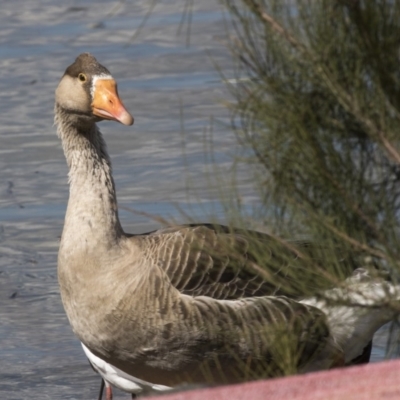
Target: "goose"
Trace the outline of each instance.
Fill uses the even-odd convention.
[[[128,126],[134,121],[119,97],[116,83],[110,72],[89,53],[83,53],[66,69],[55,92],[55,121],[69,170],[69,197],[58,255],[58,277],[62,302],[73,331],[83,345],[94,366],[99,372],[111,368],[112,374],[101,374],[108,384],[118,385],[117,377],[133,379],[134,386],[127,390],[135,393],[148,385],[163,388],[186,384],[229,384],[270,376],[332,368],[350,362],[353,356],[359,356],[377,328],[375,323],[350,355],[346,354],[346,342],[353,331],[333,328],[338,317],[330,312],[329,303],[317,300],[301,301],[292,293],[285,291],[284,284],[290,277],[290,265],[273,253],[272,238],[266,234],[231,229],[222,225],[196,224],[173,226],[138,235],[125,233],[119,220],[116,194],[110,160],[104,139],[97,125],[102,120],[116,121]],[[296,258],[296,252],[288,249],[289,257]],[[261,259],[257,254],[261,248],[264,254]],[[362,287],[368,291],[372,286]]]

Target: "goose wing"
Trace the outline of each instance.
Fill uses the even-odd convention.
[[[142,250],[141,256],[151,264],[156,265],[165,272],[165,276],[180,293],[193,297],[193,302],[184,296],[177,312],[172,312],[172,320],[177,315],[187,315],[178,325],[162,322],[157,326],[161,328],[160,341],[154,363],[166,374],[164,367],[189,374],[191,380],[201,382],[204,376],[198,369],[212,363],[216,356],[223,367],[225,383],[240,381],[247,372],[261,371],[259,376],[273,376],[282,374],[286,367],[281,365],[279,360],[286,359],[280,351],[293,353],[293,365],[310,368],[321,363],[321,368],[334,365],[336,356],[342,353],[332,341],[326,317],[322,311],[282,295],[284,282],[292,266],[286,260],[296,260],[296,256],[287,249],[288,257],[283,259],[274,254],[273,238],[265,234],[238,230],[233,231],[222,225],[180,225],[131,237]],[[160,383],[172,386],[176,383],[171,375]],[[211,368],[213,376],[219,373],[216,366]],[[144,374],[144,366],[137,373]],[[156,290],[161,297],[162,290]],[[164,318],[164,312],[158,316]],[[141,349],[141,354],[148,350]]]
[[[296,255],[282,244],[278,250],[279,244],[268,234],[257,232],[237,229],[233,230],[223,225],[192,224],[169,227],[134,237],[144,252],[146,257],[158,265],[165,271],[173,286],[183,293],[193,296],[207,296],[217,299],[231,300],[247,297],[274,295],[288,295],[293,297],[302,293],[296,293],[287,282],[295,276],[294,271],[296,267]],[[308,242],[298,243],[306,250],[309,246]]]

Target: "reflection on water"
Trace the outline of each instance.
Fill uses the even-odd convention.
[[[220,211],[217,204],[212,201],[216,194],[202,174],[204,170],[204,131],[209,125],[210,115],[223,120],[228,116],[219,101],[227,96],[212,63],[217,63],[229,73],[230,61],[224,46],[224,32],[222,16],[215,0],[197,1],[191,28],[191,46],[187,48],[185,35],[177,36],[177,28],[182,16],[183,1],[160,2],[143,30],[132,45],[126,45],[147,11],[148,1],[112,3],[108,1],[15,1],[2,3],[0,41],[0,172],[0,392],[3,399],[87,399],[96,397],[99,380],[90,368],[68,324],[60,301],[56,273],[56,255],[68,194],[66,165],[53,125],[53,109],[54,89],[65,68],[82,51],[90,51],[110,69],[119,82],[119,92],[126,106],[136,118],[134,128],[128,128],[112,123],[103,123],[102,127],[113,160],[120,205],[146,213],[179,220],[178,203],[187,213],[200,216],[214,215]],[[214,125],[214,137],[217,160],[221,166],[229,162],[229,154],[234,151],[234,141],[228,129]],[[128,232],[143,232],[160,225],[146,215],[121,211],[121,218]],[[183,155],[181,119],[183,113],[185,122],[186,142]],[[374,350],[374,358],[382,357],[382,351],[377,346]],[[106,16],[117,5],[115,16]],[[127,398],[119,392],[116,398]],[[188,195],[187,186],[193,189]]]

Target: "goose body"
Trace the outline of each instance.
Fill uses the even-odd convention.
[[[55,120],[69,168],[70,193],[58,258],[58,276],[63,304],[74,332],[95,360],[106,368],[122,371],[128,392],[138,390],[147,384],[171,387],[185,383],[213,384],[232,383],[291,372],[331,368],[344,362],[345,352],[336,339],[327,307],[315,300],[301,301],[281,295],[285,293],[271,283],[285,278],[282,267],[274,271],[274,280],[269,281],[251,251],[251,241],[268,254],[269,236],[254,232],[252,241],[241,231],[232,231],[222,226],[200,225],[186,225],[167,228],[141,235],[126,234],[120,224],[111,165],[105,143],[96,123],[104,119],[114,120],[130,126],[134,121],[119,99],[115,82],[109,71],[87,53],[80,55],[65,72],[56,91]],[[295,369],[281,362],[289,348],[296,355]]]
[[[344,354],[343,365],[349,365],[363,363],[366,356],[369,357],[370,345],[375,332],[397,315],[396,308],[399,306],[388,307],[388,298],[398,302],[400,298],[400,286],[396,287],[380,279],[372,279],[365,269],[360,268],[338,288],[327,290],[317,296],[307,298],[299,301],[302,303],[311,305],[323,311],[326,316],[329,328]],[[142,381],[132,376],[127,374],[96,356],[82,344],[85,353],[93,366],[109,386],[113,386],[130,393],[138,394],[148,391],[159,391],[164,392],[170,390],[171,388]],[[321,369],[323,369],[325,364],[323,359]],[[317,369],[318,365],[313,366]]]

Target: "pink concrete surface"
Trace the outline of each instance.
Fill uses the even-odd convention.
[[[391,400],[400,399],[400,360],[396,360],[360,366],[333,370],[270,380],[251,382],[243,384],[181,392],[168,395],[154,397],[150,399],[169,400],[379,400]]]

